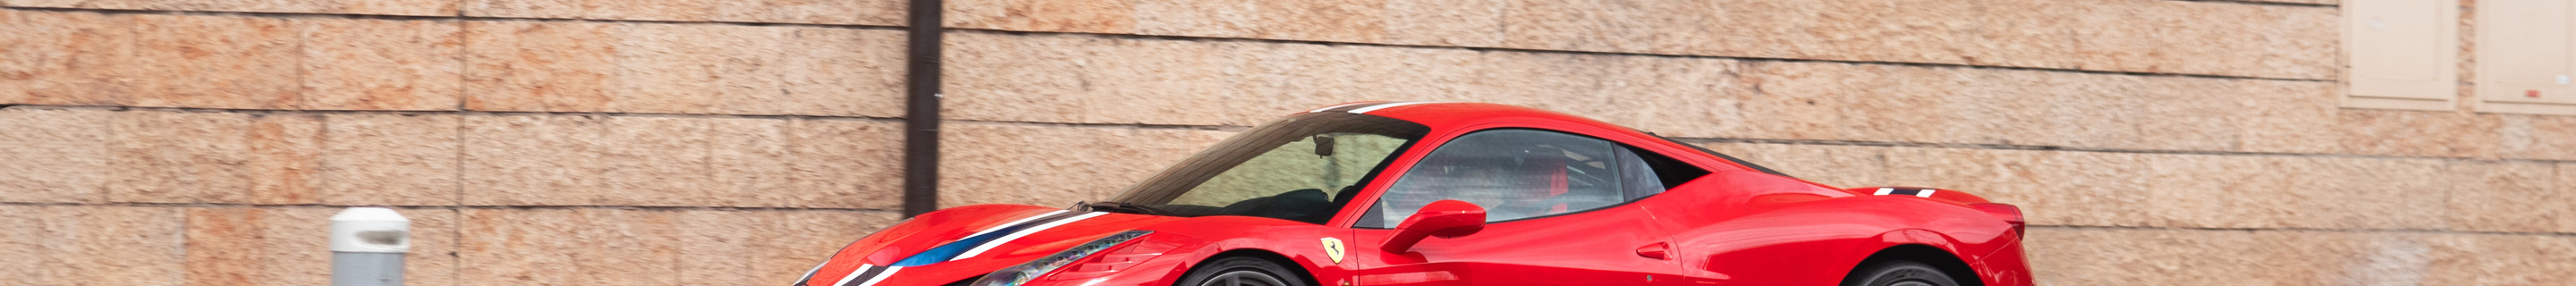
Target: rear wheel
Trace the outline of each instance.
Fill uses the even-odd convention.
[[[1181,278],[1179,285],[1186,286],[1310,286],[1301,277],[1291,276],[1293,272],[1282,266],[1266,260],[1250,257],[1229,257],[1216,260],[1200,265]]]
[[[1842,285],[1848,286],[1960,286],[1957,282],[1938,269],[1926,264],[1909,261],[1896,260],[1875,263],[1864,267],[1852,273]]]

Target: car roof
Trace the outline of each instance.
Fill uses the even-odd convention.
[[[1380,116],[1409,121],[1424,125],[1435,130],[1450,130],[1473,124],[1502,121],[1531,121],[1588,126],[1633,137],[1638,141],[1671,144],[1744,169],[1788,177],[1783,173],[1728,155],[1712,151],[1696,145],[1680,143],[1657,135],[1610,123],[1579,116],[1526,107],[1493,103],[1366,101],[1338,104],[1312,110],[1307,113],[1342,112]]]
[[[1529,119],[1579,124],[1611,129],[1628,129],[1617,125],[1578,116],[1519,106],[1487,103],[1367,101],[1339,104],[1313,110],[1308,112],[1342,112],[1373,115],[1406,120],[1440,129],[1459,125],[1493,121],[1506,118]]]

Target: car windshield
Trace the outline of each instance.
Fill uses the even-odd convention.
[[[1091,204],[1096,209],[1188,217],[1224,215],[1266,217],[1321,224],[1348,203],[1359,188],[1384,169],[1386,164],[1426,133],[1429,128],[1407,121],[1370,115],[1335,112],[1299,114],[1248,130],[1197,154],[1128,189],[1104,204]]]

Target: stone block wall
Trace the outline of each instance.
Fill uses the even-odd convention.
[[[2042,285],[2553,285],[2576,277],[2576,193],[2555,188],[2576,180],[2576,117],[2338,108],[2339,0],[1623,1],[1437,0],[949,0],[941,204],[1018,203],[1054,206],[1103,197],[1239,130],[1310,107],[1360,100],[1479,101],[1522,105],[1582,115],[1678,137],[1816,181],[1844,186],[1905,185],[1955,188],[2022,205],[2032,221],[2029,249]],[[321,221],[341,206],[392,205],[414,218],[419,242],[408,270],[412,285],[642,284],[647,285],[785,283],[831,249],[899,219],[904,1],[318,0],[137,1],[0,0],[0,230],[0,285],[313,285],[328,280]]]
[[[691,7],[598,1],[7,1],[0,14],[0,176],[0,257],[0,285],[322,285],[329,281],[324,219],[345,206],[393,206],[414,220],[416,244],[405,273],[411,285],[638,284],[644,285],[785,283],[846,242],[898,220],[902,42],[900,1],[812,3],[706,3]]]

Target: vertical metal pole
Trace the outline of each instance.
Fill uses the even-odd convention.
[[[941,0],[909,0],[907,83],[907,104],[905,132],[906,150],[904,170],[904,215],[909,217],[938,209],[937,188],[940,128],[940,102],[941,42],[944,31],[942,16],[943,4]]]
[[[403,262],[410,245],[408,237],[410,225],[408,219],[391,209],[375,207],[354,207],[346,209],[330,218],[330,248],[333,253],[331,281],[333,286],[398,286],[403,284]]]

